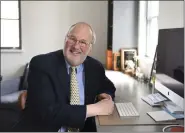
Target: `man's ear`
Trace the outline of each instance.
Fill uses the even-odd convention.
[[[89,49],[88,56],[90,56],[92,52],[92,44],[91,44]]]

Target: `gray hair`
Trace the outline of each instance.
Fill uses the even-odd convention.
[[[84,22],[80,22],[73,24],[69,29],[68,33],[67,33],[68,35],[71,31],[76,25],[82,23],[80,24],[84,24],[87,25],[90,29],[92,33],[92,39],[91,44],[94,45],[96,41],[96,35],[92,27],[88,24]]]

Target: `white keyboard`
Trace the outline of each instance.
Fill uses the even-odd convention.
[[[134,106],[131,102],[127,102],[129,103],[115,103],[117,109],[120,117],[129,117],[132,116],[130,117],[135,116],[139,116],[139,114],[135,107]]]

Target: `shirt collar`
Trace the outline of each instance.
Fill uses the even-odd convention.
[[[76,66],[77,70],[77,74],[78,73],[83,71],[84,65],[82,64],[78,65],[80,66]],[[70,67],[71,67],[67,61],[65,60],[66,65],[68,74],[69,74]]]

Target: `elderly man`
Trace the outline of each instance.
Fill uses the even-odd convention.
[[[95,120],[95,116],[100,115],[110,115],[113,111],[114,105],[113,100],[114,98],[115,88],[112,82],[106,77],[104,69],[100,62],[88,56],[88,55],[92,48],[95,43],[95,34],[91,26],[84,22],[80,22],[71,26],[66,36],[64,49],[46,54],[44,54],[33,57],[30,63],[30,67],[28,79],[28,89],[26,105],[23,114],[18,123],[14,125],[13,131],[51,131],[55,132],[72,131],[96,131]]]

